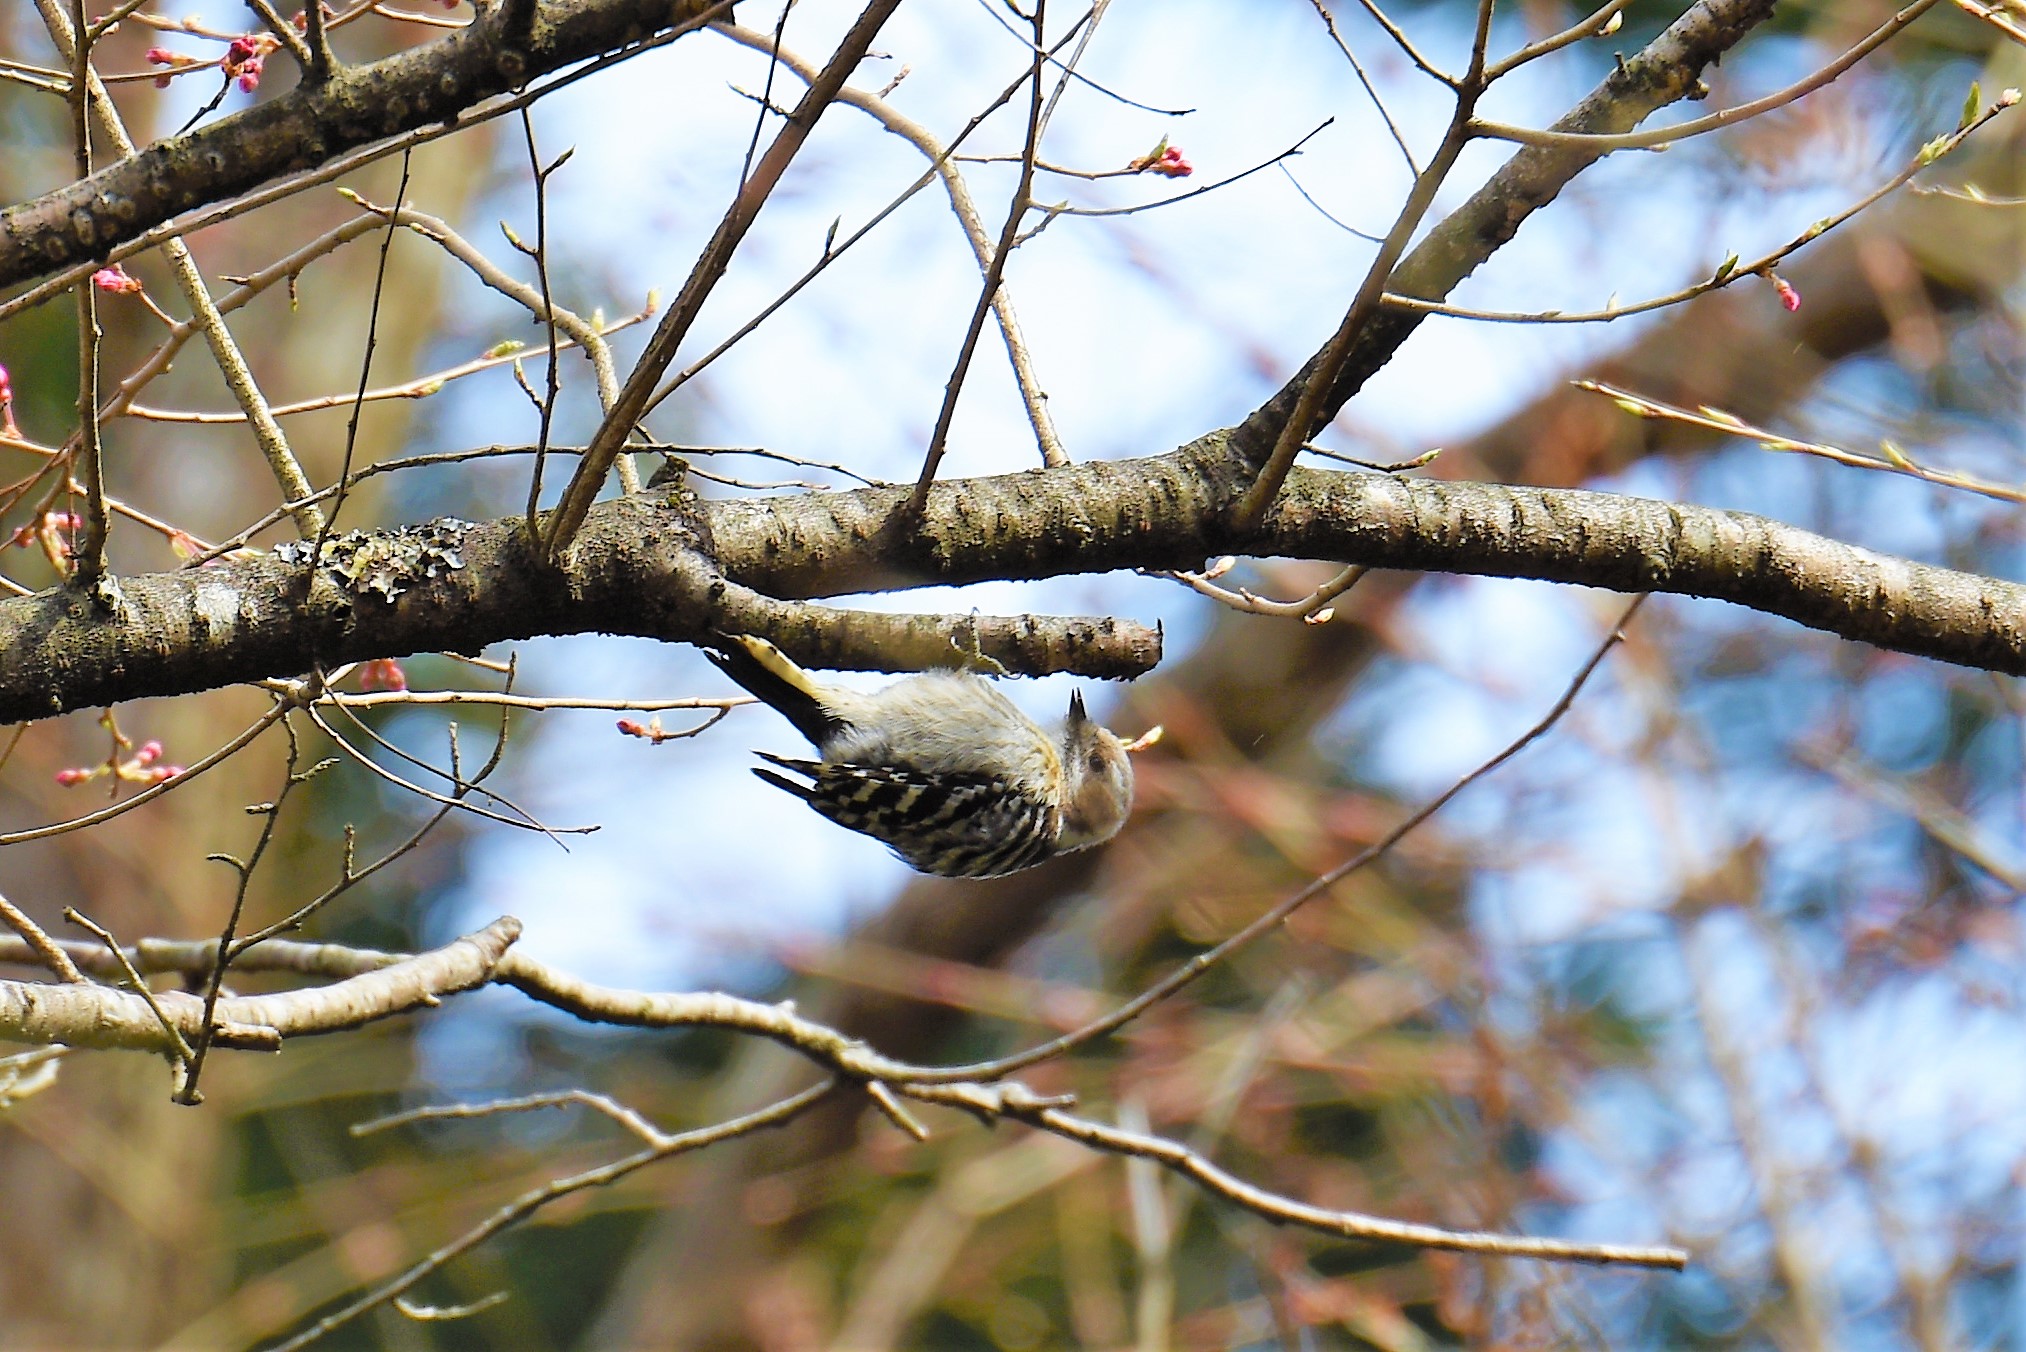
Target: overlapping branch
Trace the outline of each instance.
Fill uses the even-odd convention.
[[[978,664],[1024,675],[1066,670],[1109,679],[1138,675],[1159,659],[1158,632],[1123,620],[881,615],[779,601],[930,584],[1133,569],[1194,569],[1224,553],[1323,559],[1349,565],[1540,579],[1726,600],[1881,647],[2010,674],[2026,673],[2026,586],[1883,555],[1755,515],[1609,493],[1411,479],[1298,468],[1257,533],[1241,537],[1221,522],[1230,465],[1221,432],[1169,455],[940,483],[915,521],[902,488],[687,504],[652,493],[597,505],[571,560],[554,573],[533,565],[519,519],[358,533],[347,557],[399,561],[432,532],[455,534],[457,566],[399,576],[386,589],[324,570],[312,585],[285,553],[121,579],[122,613],[101,618],[65,588],[0,601],[0,720],[16,721],[137,698],[192,692],[362,659],[429,651],[475,651],[494,641],[602,631],[692,642],[726,629],[765,634],[807,664],[854,670]]]
[[[9,285],[97,257],[181,213],[237,195],[280,177],[414,129],[451,123],[476,103],[582,60],[606,55],[671,27],[690,26],[728,6],[687,0],[548,0],[524,41],[510,30],[511,5],[485,10],[470,25],[433,43],[339,72],[191,132],[155,143],[79,181],[0,213],[0,285]]]
[[[276,1046],[274,1039],[342,1031],[440,1001],[442,997],[485,984],[521,929],[518,921],[506,918],[429,953],[398,959],[331,984],[271,995],[223,997],[212,1014],[217,1045]],[[195,1041],[202,1031],[206,1002],[201,996],[179,991],[152,992],[152,998],[95,985],[0,981],[0,1024],[11,1041],[164,1053],[174,1049],[176,1036]],[[26,952],[24,940],[0,942],[0,961],[10,960],[17,944]],[[90,946],[72,945],[66,949],[90,963]],[[206,944],[201,971],[215,960],[215,944]]]

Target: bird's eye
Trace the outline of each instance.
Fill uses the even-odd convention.
[[[1088,772],[1094,775],[1103,774],[1105,767],[1103,757],[1098,752],[1094,752],[1089,755],[1087,763]]]

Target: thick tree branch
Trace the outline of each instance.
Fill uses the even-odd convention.
[[[359,147],[430,124],[453,122],[471,105],[576,62],[606,54],[672,27],[691,24],[721,7],[697,0],[546,0],[524,43],[506,29],[508,7],[484,8],[469,26],[442,39],[308,84],[185,135],[167,138],[61,189],[0,212],[0,287],[100,256],[104,251],[190,209],[225,199]]]
[[[1193,568],[1225,552],[1313,558],[1378,567],[1540,579],[1722,599],[1877,646],[1995,671],[2026,674],[2026,586],[1885,556],[1757,516],[1612,494],[1298,469],[1257,533],[1240,538],[1220,523],[1233,464],[1219,432],[1169,455],[938,484],[920,521],[910,517],[904,488],[700,503],[647,494],[597,505],[566,568],[536,568],[518,518],[473,525],[447,522],[339,537],[313,586],[287,549],[251,560],[122,579],[123,610],[107,618],[64,588],[0,602],[0,721],[16,721],[147,696],[186,693],[369,658],[427,651],[474,651],[494,641],[597,631],[691,641],[728,628],[765,634],[810,665],[884,668],[976,662],[1034,675],[1055,669],[1118,678],[1143,672],[1159,654],[1153,631],[1117,622],[840,615],[771,599],[1113,570]]]

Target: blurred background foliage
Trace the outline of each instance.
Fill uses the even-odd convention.
[[[1867,650],[1731,607],[1660,598],[1548,738],[1261,944],[1111,1039],[1025,1077],[1096,1114],[1187,1140],[1245,1178],[1313,1203],[1455,1226],[1687,1246],[1685,1275],[1574,1269],[1377,1249],[1272,1228],[1140,1166],[944,1113],[920,1146],[856,1101],[561,1202],[425,1283],[422,1304],[510,1298],[462,1322],[417,1322],[386,1309],[327,1340],[332,1348],[2016,1348],[2026,1336],[2023,698],[2016,681]],[[745,780],[746,746],[783,743],[758,714],[659,749],[621,739],[595,714],[513,720],[506,790],[552,822],[608,824],[570,849],[459,818],[312,927],[318,939],[420,947],[508,910],[530,921],[529,945],[588,979],[663,988],[713,984],[795,1001],[897,1056],[956,1062],[1013,1050],[1097,1015],[1359,848],[1542,715],[1626,602],[1527,582],[1373,575],[1317,626],[1234,613],[1155,578],[1103,578],[958,593],[962,607],[1113,610],[1167,623],[1170,659],[1108,709],[1124,733],[1164,723],[1130,828],[1111,848],[989,884],[918,880]],[[173,1107],[159,1066],[86,1056],[1,1116],[0,1347],[258,1346],[410,1263],[521,1191],[624,1149],[599,1121],[562,1112],[351,1137],[350,1124],[411,1103],[588,1086],[673,1129],[742,1112],[810,1074],[787,1053],[721,1036],[589,1032],[492,991],[423,1017],[214,1064],[202,1110]],[[1797,313],[1755,282],[1640,321],[1578,330],[1430,322],[1337,424],[1334,447],[1381,460],[1443,446],[1430,474],[1624,490],[1759,511],[1872,548],[2020,577],[2020,507],[1628,415],[1564,382],[1578,375],[1864,451],[1887,439],[1929,464],[2020,483],[2026,209],[1902,194],[1785,267]],[[1270,171],[1173,209],[1051,225],[1008,276],[1077,456],[1153,453],[1244,415],[1329,331],[1369,254]],[[1455,299],[1493,309],[1581,308],[1674,288],[1855,198],[1954,123],[1966,89],[2022,83],[2021,47],[1943,6],[1833,87],[1737,131],[1599,165]],[[1169,134],[1210,182],[1270,158],[1324,116],[1341,121],[1288,168],[1308,195],[1363,230],[1384,229],[1405,176],[1314,11],[1296,0],[1116,4],[1085,67],[1106,86],[1190,117],[1149,117],[1085,91],[1066,101],[1044,157],[1113,168]],[[893,478],[911,475],[977,281],[945,206],[926,195],[663,414],[663,436],[781,450]],[[699,36],[551,99],[537,122],[545,156],[578,148],[551,201],[551,277],[565,303],[619,317],[678,282],[734,183],[766,69],[750,52]],[[246,850],[286,767],[276,738],[108,827],[0,851],[0,889],[47,922],[73,903],[124,937],[215,933],[233,881],[206,853]],[[911,150],[834,108],[713,303],[721,337],[808,263],[833,216],[853,226],[921,169]],[[275,400],[348,391],[358,380],[381,236],[368,234],[240,311],[233,325]],[[225,536],[274,504],[240,426],[127,418],[107,427],[114,491],[198,535]],[[539,333],[437,249],[405,234],[389,252],[371,383],[407,381]],[[418,824],[429,807],[342,761],[295,797],[251,894],[266,919],[329,883],[346,823],[369,858]],[[1025,64],[983,6],[920,6],[883,37],[895,103],[946,135]],[[532,236],[526,142],[502,122],[418,150],[407,196],[525,275],[492,223]],[[373,458],[531,438],[529,405],[499,371],[368,407],[359,442]],[[1887,17],[1885,3],[1789,4],[1712,77],[1715,107],[1792,81]],[[557,694],[718,690],[693,655],[585,638],[525,645],[526,688]],[[107,756],[107,731],[84,714],[28,727],[0,771],[0,828],[36,825],[97,806],[54,774]],[[22,430],[58,442],[75,424],[72,308],[51,303],[0,326]],[[525,467],[493,463],[367,481],[347,524],[517,511]],[[1540,125],[1681,9],[1636,2],[1616,38],[1573,48],[1494,94],[1489,115]],[[191,244],[219,288],[354,213],[323,190],[205,230]],[[0,193],[17,202],[70,178],[62,102],[0,80]],[[949,473],[1029,464],[1001,353],[988,341],[967,394]],[[188,761],[246,725],[265,701],[227,692],[121,707],[119,727]],[[1444,109],[1355,4],[1330,8],[1410,139],[1425,149]],[[1922,182],[2026,191],[2017,118],[2003,118]],[[133,79],[117,95],[138,141],[173,132],[213,91]],[[144,396],[157,409],[231,408],[214,367],[194,348]],[[1435,0],[1391,12],[1438,61],[1461,54],[1474,6]],[[287,421],[313,478],[336,475],[347,421],[343,407]],[[103,70],[144,75],[149,46],[217,47],[129,22],[101,48]],[[340,55],[359,62],[438,35],[389,17],[343,29]],[[106,372],[129,370],[161,330],[108,297]],[[445,719],[401,710],[371,720],[403,749],[443,760]],[[1557,0],[1501,6],[1504,48],[1580,17]],[[1229,580],[1297,597],[1334,570],[1271,562]],[[50,63],[30,8],[0,17],[0,56]],[[164,538],[121,527],[116,569],[173,567]],[[818,55],[848,15],[794,11],[787,44]],[[1043,189],[1094,206],[1165,196],[1130,181]],[[585,433],[596,407],[575,364],[561,435]],[[415,658],[411,686],[470,684],[449,659]],[[347,185],[388,203],[402,167],[383,162]],[[1505,150],[1480,147],[1443,200],[1457,201]],[[5,566],[30,587],[54,576],[27,548]],[[971,165],[982,201],[1004,203],[1001,166]],[[981,154],[1018,148],[1012,120],[988,123]],[[128,266],[167,305],[166,272],[145,257]],[[498,725],[459,713],[466,755]]]

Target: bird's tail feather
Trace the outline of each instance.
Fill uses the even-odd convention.
[[[842,730],[842,721],[823,704],[816,684],[809,674],[766,640],[748,635],[721,634],[706,650],[707,656],[736,683],[779,712],[813,744],[819,746]]]
[[[790,779],[772,770],[754,767],[753,773],[763,780],[793,794],[806,802],[814,802],[815,790],[811,787]],[[755,752],[762,758],[794,773],[815,779],[821,767],[818,762],[782,757],[763,752]]]

